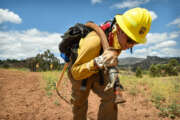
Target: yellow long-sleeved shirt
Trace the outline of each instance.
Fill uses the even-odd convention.
[[[78,51],[78,55],[76,60],[71,69],[71,73],[74,79],[77,80],[82,80],[87,78],[98,72],[95,67],[94,64],[94,58],[98,56],[99,56],[101,48],[101,43],[100,38],[97,34],[96,32],[92,31],[86,37],[81,39],[79,45]],[[115,36],[114,41],[117,42],[117,37],[118,36],[114,35]]]

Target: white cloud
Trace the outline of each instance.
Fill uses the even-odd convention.
[[[156,50],[158,49],[167,48],[168,48],[176,46],[176,41],[172,40],[168,40],[170,41],[164,41],[158,44],[157,44],[151,48]]]
[[[130,57],[130,55],[127,51],[126,49],[126,51],[122,51],[119,56],[119,58],[132,57],[132,54]]]
[[[180,49],[178,48],[171,48],[167,47],[167,48],[160,49],[162,50],[160,51],[164,53],[163,56],[174,57],[175,57],[179,56],[180,58],[180,54],[178,53],[180,53]]]
[[[157,19],[158,16],[157,15],[154,11],[150,11],[151,17],[152,17],[152,21],[156,19]]]
[[[59,53],[58,49],[58,45],[61,40],[60,36],[62,35],[58,33],[53,33],[43,32],[38,30],[34,28],[35,29],[31,29],[24,31],[14,31],[4,32],[0,32],[0,58],[7,59],[5,58],[17,59],[21,59],[34,56],[38,53],[43,52],[47,49],[49,49],[54,53],[58,54]]]
[[[127,0],[119,3],[115,3],[117,4],[112,5],[112,8],[120,9],[127,8],[131,8],[141,6],[139,5],[147,3],[151,0]]]
[[[0,24],[2,24],[4,22],[9,22],[19,24],[22,22],[22,19],[16,14],[12,12],[7,9],[0,9]]]
[[[179,37],[180,33],[180,31],[175,31],[177,32],[165,33],[167,32],[161,33],[149,33],[147,34],[147,38],[148,42],[147,40],[147,45],[151,44],[155,44],[156,42],[156,44],[162,42],[162,41],[166,41],[174,39],[178,37]]]
[[[174,31],[176,32],[171,32],[169,35],[169,39],[174,39],[178,37],[179,37],[180,33],[180,31]]]
[[[178,38],[180,34],[179,34],[180,32],[178,31],[174,32],[168,33],[149,33],[147,37],[148,41],[147,45],[144,46],[146,47],[142,49],[142,54],[144,54],[144,56],[150,56],[155,55],[163,57],[166,56],[180,56],[176,53],[174,53],[178,51],[180,52],[177,48],[176,50],[175,47],[176,47],[178,43],[174,39]],[[139,51],[139,48],[136,52],[135,50],[135,54],[138,54],[141,49]],[[167,53],[171,53],[172,54],[167,54]],[[167,52],[168,51],[170,52]]]
[[[177,18],[168,24],[169,25],[177,25],[180,29],[180,17],[178,18]]]
[[[103,1],[101,0],[91,0],[92,4],[101,3]]]
[[[143,49],[139,49],[135,50],[135,53],[138,54],[142,54],[146,52],[148,50],[145,48],[141,48]]]
[[[134,48],[133,53],[132,55],[129,51],[129,50],[122,51],[119,57],[119,58],[132,57],[145,58],[147,54],[147,48],[143,48],[141,49],[137,49],[135,50]]]
[[[168,34],[166,33],[148,33],[147,36],[147,43],[148,45],[151,44],[157,43],[162,41],[168,38]]]
[[[123,51],[120,57],[137,57],[146,58],[146,56],[151,56],[168,57],[180,57],[180,49],[178,45],[180,44],[180,42],[176,40],[176,39],[180,37],[180,31],[174,31],[176,32],[166,33],[149,33],[147,37],[148,41],[148,43],[144,45],[135,46],[135,48],[133,52],[133,54],[129,54],[131,53],[127,51]]]

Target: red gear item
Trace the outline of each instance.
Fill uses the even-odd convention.
[[[112,23],[108,22],[107,23],[100,25],[101,29],[104,31],[112,25],[110,24]]]
[[[110,32],[108,38],[109,46],[112,47],[113,46],[113,42],[114,34],[113,36],[112,32]]]
[[[100,25],[101,29],[104,31],[110,27],[111,27],[111,24],[112,23],[108,22],[107,23]],[[111,48],[113,45],[113,35],[111,31],[108,36],[108,41]]]

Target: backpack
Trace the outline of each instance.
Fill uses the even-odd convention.
[[[80,39],[85,37],[88,33],[92,31],[93,29],[88,27],[83,24],[79,23],[76,24],[68,29],[64,34],[62,37],[62,40],[59,45],[59,50],[61,53],[61,57],[66,61],[64,62],[69,62],[71,58],[72,59],[73,59],[72,61],[74,62],[77,56],[75,53],[75,52],[78,48],[79,47],[79,43]]]
[[[66,61],[64,62],[69,62],[71,60],[72,65],[75,61],[77,57],[77,50],[79,47],[79,43],[80,39],[86,37],[86,35],[90,32],[94,30],[94,29],[91,28],[86,26],[86,25],[79,23],[76,24],[68,29],[64,34],[62,37],[62,40],[59,45],[59,50],[61,53],[61,57]],[[101,79],[99,80],[101,81],[99,81],[102,86],[104,83],[104,79],[102,70],[99,70],[99,74]],[[82,84],[80,89],[83,90],[85,90],[86,89],[87,79],[83,79],[85,80],[82,80]],[[105,28],[105,26],[100,26],[102,30],[106,33],[108,31],[105,31],[106,29],[110,27],[110,25],[109,24],[107,28],[107,24]],[[101,47],[100,55],[101,53],[102,55],[103,50]]]

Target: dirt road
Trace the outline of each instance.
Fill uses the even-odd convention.
[[[48,97],[46,92],[44,88],[45,82],[42,78],[41,73],[28,72],[16,71],[12,71],[0,69],[0,120],[72,120],[72,116],[71,107],[57,96],[55,90],[52,96]],[[138,95],[134,97],[125,92],[125,96],[127,100],[127,103],[123,105],[119,105],[118,108],[119,112],[118,116],[118,120],[169,120],[166,118],[158,118],[158,110],[154,108],[147,98],[143,97],[142,95]],[[100,100],[95,94],[91,93],[89,97],[89,101],[88,120],[97,120],[97,114],[99,103],[98,101]],[[54,102],[57,101],[57,99],[59,104],[58,105]]]

